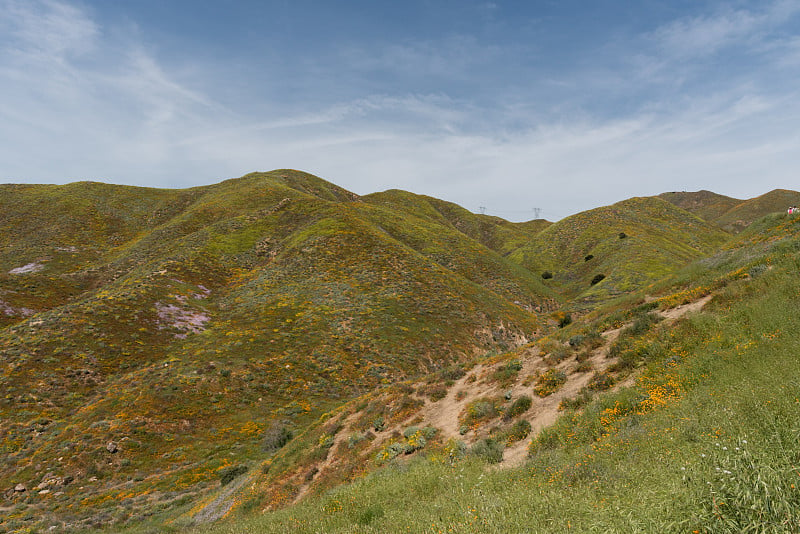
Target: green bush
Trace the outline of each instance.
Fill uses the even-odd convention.
[[[224,469],[220,473],[220,480],[222,487],[228,484],[241,475],[247,472],[248,470],[247,466],[241,464],[234,466],[230,466]]]
[[[486,438],[477,442],[471,447],[470,452],[473,455],[483,459],[490,464],[496,464],[502,462],[504,447],[503,443],[493,438]]]
[[[522,396],[517,399],[509,406],[504,415],[504,419],[509,420],[520,415],[528,410],[532,406],[532,401],[531,397],[527,396]]]
[[[545,279],[549,279],[553,278],[553,274],[549,271],[544,271],[541,275],[542,278]]]
[[[505,434],[506,445],[509,445],[515,442],[525,439],[531,433],[531,424],[526,420],[522,419],[515,422]]]
[[[604,274],[598,274],[594,276],[590,282],[590,285],[595,285],[601,281],[606,277]]]
[[[604,372],[600,372],[594,374],[587,385],[585,386],[588,391],[603,391],[609,389],[614,383],[614,379],[608,374]]]

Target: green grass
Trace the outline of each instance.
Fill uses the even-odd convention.
[[[773,268],[757,277],[729,282],[704,312],[669,328],[656,327],[664,353],[650,359],[635,389],[611,393],[590,404],[585,410],[565,416],[550,432],[549,446],[536,446],[526,467],[509,471],[487,471],[479,460],[440,462],[437,456],[397,463],[358,481],[290,508],[247,519],[241,518],[201,532],[393,532],[695,532],[792,532],[800,528],[796,513],[800,498],[800,477],[798,471],[800,420],[800,361],[796,358],[794,341],[800,332],[800,319],[795,312],[800,301],[800,248],[795,238],[788,238],[764,258]],[[383,512],[367,524],[359,522],[369,508]]]
[[[773,294],[788,304],[758,311],[773,321],[795,303],[786,273],[796,258],[796,221],[775,215],[757,223],[723,248],[725,235],[662,201],[635,199],[555,225],[541,221],[519,224],[475,215],[453,204],[394,190],[361,198],[311,175],[287,170],[253,174],[207,187],[170,191],[82,183],[63,186],[0,186],[0,205],[6,214],[0,234],[0,300],[13,312],[0,314],[0,486],[24,482],[31,490],[13,497],[0,527],[11,531],[72,523],[77,529],[132,522],[142,529],[183,531],[192,509],[218,491],[220,480],[246,468],[254,491],[238,494],[230,531],[287,531],[299,521],[305,531],[439,531],[524,531],[568,528],[628,530],[635,525],[663,525],[680,514],[703,526],[714,505],[693,493],[707,488],[671,479],[654,467],[683,427],[665,415],[717,418],[729,412],[680,411],[706,386],[724,390],[719,374],[735,378],[720,355],[755,340],[746,350],[761,351],[763,319],[745,311]],[[630,368],[643,368],[655,385],[666,375],[681,383],[680,394],[657,407],[646,389],[611,394],[568,415],[545,435],[549,440],[525,470],[487,473],[478,458],[491,458],[530,430],[510,422],[469,456],[463,443],[444,443],[435,432],[389,439],[430,458],[404,461],[405,451],[379,471],[369,445],[375,435],[404,423],[423,405],[411,379],[446,389],[479,354],[498,354],[493,385],[504,385],[520,371],[508,350],[550,331],[562,342],[710,292],[719,292],[712,311],[671,331],[642,319],[630,332]],[[697,503],[687,508],[653,507],[660,516],[634,519],[643,485],[649,479],[662,499],[674,495]],[[514,411],[499,397],[489,396],[466,417],[475,425]],[[299,506],[253,519],[247,514],[292,501],[302,483],[313,478],[313,497]],[[563,298],[559,292],[582,299],[572,303],[573,323],[560,330],[546,324]],[[763,465],[778,484],[793,456],[769,465],[772,455],[718,460]],[[163,309],[207,318],[200,333],[168,322]],[[644,289],[658,300],[646,305],[642,293],[610,298],[669,273],[672,277]],[[358,415],[358,432],[333,447],[344,417]],[[32,489],[48,476],[76,479],[43,495]],[[746,478],[713,487],[727,499],[749,483]],[[315,478],[317,465],[331,454],[348,460]],[[293,438],[267,449],[265,440],[278,427]],[[42,261],[42,271],[15,276],[10,269]],[[542,281],[539,262],[555,270],[554,281]],[[714,340],[724,326],[716,353],[697,340]],[[608,277],[593,287],[588,282],[600,267]],[[675,273],[689,261],[713,251],[710,257]],[[793,321],[775,336],[796,335]],[[746,391],[744,376],[728,394]],[[697,480],[703,465],[686,464]],[[120,445],[116,454],[105,449],[110,440]],[[757,351],[753,366],[770,359]],[[593,300],[605,304],[586,316]],[[647,340],[657,349],[639,350]]]

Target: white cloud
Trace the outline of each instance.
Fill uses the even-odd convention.
[[[632,196],[672,190],[712,189],[724,194],[754,196],[774,187],[795,187],[794,170],[800,166],[798,75],[791,69],[781,74],[780,83],[759,83],[757,70],[745,82],[725,80],[715,91],[667,93],[663,99],[642,97],[642,105],[594,116],[570,100],[558,101],[564,91],[602,92],[625,82],[643,94],[654,76],[689,75],[668,66],[678,57],[634,55],[622,64],[635,64],[604,79],[594,75],[602,69],[566,75],[555,84],[546,84],[563,112],[538,114],[538,101],[505,100],[503,83],[497,84],[497,102],[488,105],[456,99],[443,92],[367,92],[329,104],[284,109],[279,102],[222,105],[209,93],[183,83],[175,69],[158,60],[157,50],[147,48],[134,38],[122,39],[96,22],[89,12],[60,1],[24,2],[5,0],[0,18],[0,81],[5,91],[0,103],[0,181],[60,182],[87,179],[156,186],[193,186],[260,170],[289,167],[307,170],[361,194],[396,187],[435,196],[516,220],[533,217],[531,207],[543,208],[543,216],[553,219]],[[738,40],[758,39],[763,61],[759,69],[771,70],[798,47],[795,35],[766,36],[762,33],[794,11],[776,3],[765,13],[739,11],[678,21],[653,34],[675,55],[701,48],[717,51]],[[469,58],[478,48],[474,41],[450,40],[439,51],[433,42],[379,51],[375,56],[354,55],[367,74],[391,59],[410,72],[417,65],[423,74],[446,64],[452,77],[469,76],[471,61],[485,61],[498,50]],[[201,64],[192,65],[213,92],[215,71]],[[32,36],[47,29],[49,39],[38,43]]]

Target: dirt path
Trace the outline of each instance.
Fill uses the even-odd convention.
[[[335,454],[332,454],[351,433],[347,431],[362,413],[356,412],[351,414],[342,421],[342,428],[335,434],[333,443],[329,449],[328,455],[316,466],[317,470],[313,477],[302,485],[294,499],[293,504],[297,503],[307,495],[315,480],[335,463]]]
[[[234,495],[244,485],[253,478],[253,475],[249,474],[240,477],[229,483],[220,493],[215,499],[205,506],[192,517],[195,524],[199,524],[213,522],[218,520],[225,516],[231,509],[235,503]]]

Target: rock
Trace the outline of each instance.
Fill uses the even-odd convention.
[[[40,495],[45,495],[50,493],[50,490],[48,489],[44,489],[40,491],[37,493]]]
[[[109,453],[115,453],[118,451],[118,447],[116,443],[112,441],[111,441],[107,443],[106,448]]]
[[[22,484],[17,484],[14,489],[15,492],[17,492],[21,493],[26,491],[26,487]]]

